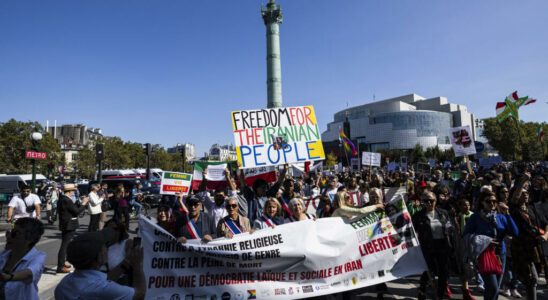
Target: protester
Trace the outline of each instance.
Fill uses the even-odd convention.
[[[504,236],[509,235],[516,236],[519,232],[511,216],[501,214],[496,212],[497,200],[495,194],[489,190],[485,190],[480,197],[481,209],[471,216],[465,228],[464,235],[471,234],[488,236],[492,238],[490,246],[495,248],[495,253],[501,264],[501,270],[504,270],[506,259],[506,247],[504,241]],[[490,300],[498,299],[499,290],[502,280],[502,274],[498,275],[494,274],[481,274],[484,284],[485,290],[483,299]]]
[[[7,217],[6,222],[9,223],[18,219],[18,218],[22,218],[31,217],[40,220],[40,208],[41,202],[39,197],[35,194],[31,194],[31,187],[27,186],[21,186],[21,193],[18,197],[16,194],[10,201],[8,205]]]
[[[220,220],[217,225],[217,237],[223,237],[232,238],[234,235],[243,233],[244,232],[252,232],[254,231],[251,227],[249,219],[245,217],[238,214],[238,200],[234,197],[226,199],[226,207],[228,215]]]
[[[309,219],[315,220],[317,218],[313,215],[309,214],[306,213],[304,203],[301,198],[294,198],[289,201],[289,206],[288,204],[289,211],[291,214],[286,218],[285,219],[284,223],[288,223],[306,220]]]
[[[215,218],[207,214],[201,213],[202,205],[201,199],[194,194],[186,199],[186,208],[188,209],[188,213],[177,217],[175,222],[173,235],[177,238],[179,242],[186,243],[187,239],[201,239],[202,242],[207,243],[217,236],[216,231]]]
[[[351,207],[352,202],[350,196],[345,192],[339,192],[335,195],[334,202],[334,207],[335,209],[331,217],[349,217],[366,214],[380,209],[384,209],[384,204],[380,203],[360,208]]]
[[[54,223],[57,214],[56,209],[59,198],[61,194],[60,190],[58,188],[57,183],[53,183],[51,188],[48,192],[46,196],[46,208],[47,220],[50,225]]]
[[[436,207],[437,200],[435,194],[430,191],[425,191],[421,196],[421,201],[425,208],[412,216],[412,221],[418,237],[422,251],[428,267],[428,272],[424,272],[420,279],[420,285],[418,295],[418,299],[426,299],[426,292],[425,288],[430,276],[438,276],[436,295],[441,300],[446,292],[449,273],[449,259],[452,249],[451,240],[450,236],[455,228],[451,225],[450,217],[445,210]]]
[[[129,228],[129,224],[130,220],[129,213],[128,199],[123,185],[119,185],[116,189],[115,193],[114,194],[116,205],[116,210],[115,217],[120,218],[118,219],[123,219],[123,223],[124,223],[127,231]]]
[[[292,178],[288,178],[284,180],[283,185],[283,190],[282,194],[278,198],[279,201],[282,206],[282,210],[281,214],[285,217],[287,218],[291,216],[292,214],[291,210],[289,207],[289,203],[292,199],[297,198],[301,199],[301,196],[296,193],[295,194],[294,187],[295,182]],[[304,204],[303,207],[304,209]]]
[[[46,197],[48,190],[47,182],[44,180],[45,181],[41,181],[40,187],[38,187],[38,191],[36,193],[39,198],[40,199],[42,203],[44,203],[46,199]]]
[[[103,198],[103,201],[110,203],[112,209],[114,210],[115,208],[112,201],[110,201],[110,197],[114,196],[113,195],[112,193],[108,193],[108,184],[106,183],[102,183],[101,188],[97,193],[99,197]],[[100,217],[98,229],[101,230],[103,229],[106,218],[107,212],[102,210]]]
[[[277,181],[272,187],[268,188],[268,183],[263,179],[257,179],[252,185],[252,189],[247,186],[245,179],[245,175],[243,170],[240,171],[240,190],[241,194],[238,195],[239,203],[245,203],[248,208],[247,216],[251,222],[261,217],[266,200],[271,197],[275,197],[287,173],[288,165],[284,165],[284,168]]]
[[[134,207],[135,209],[135,218],[139,218],[139,216],[143,206],[140,202],[141,202],[144,194],[141,189],[142,189],[142,185],[141,182],[137,182],[135,186],[133,188],[131,194],[131,199],[129,203],[130,207]]]
[[[127,286],[131,286],[132,282],[132,274],[131,263],[129,260],[133,246],[133,239],[129,239],[129,235],[123,223],[120,220],[112,218],[106,223],[105,227],[113,230],[114,232],[113,238],[107,244],[107,258],[100,270],[103,272],[107,273],[107,279],[118,283],[119,284]]]
[[[104,194],[101,196],[97,195],[100,188],[99,184],[91,184],[91,191],[89,194],[89,205],[90,219],[88,229],[88,231],[97,231],[99,227],[99,223],[101,216],[102,211],[101,209],[101,205],[105,198]]]
[[[227,195],[224,189],[215,189],[214,194],[214,199],[212,201],[208,191],[206,191],[207,183],[207,167],[202,173],[202,181],[199,187],[197,196],[201,198],[207,211],[207,213],[215,219],[215,225],[224,217],[228,214],[225,206],[225,202]],[[228,168],[225,168],[224,172],[227,183],[229,187],[229,197],[234,197],[237,195],[236,191],[236,187],[230,175]]]
[[[284,218],[279,215],[282,209],[280,203],[274,198],[270,198],[265,202],[264,207],[263,214],[260,218],[255,220],[253,225],[253,229],[257,230],[264,229],[269,227],[274,228],[275,226],[284,224]]]
[[[545,258],[541,255],[542,251],[540,241],[548,241],[548,231],[537,226],[537,219],[532,208],[528,206],[529,200],[529,194],[527,190],[523,188],[528,182],[530,175],[526,172],[516,185],[512,198],[511,208],[510,209],[511,215],[516,224],[519,231],[518,235],[512,239],[511,246],[514,273],[519,281],[526,286],[527,299],[537,299],[537,293],[538,273],[542,268]]]
[[[107,261],[107,244],[114,239],[114,232],[111,228],[106,228],[101,231],[93,232],[88,232],[78,236],[71,242],[68,248],[68,260],[73,264],[76,269],[74,273],[67,275],[58,285],[55,290],[55,297],[57,300],[88,299],[144,299],[146,292],[146,285],[145,276],[143,270],[143,247],[139,246],[133,247],[129,253],[128,262],[132,269],[132,278],[133,282],[132,287],[123,286],[107,279],[107,275],[99,270],[103,264]]]
[[[161,227],[168,232],[172,234],[174,233],[175,221],[173,217],[172,210],[172,208],[167,205],[163,204],[158,206],[157,215],[157,224]]]
[[[46,255],[44,252],[38,251],[35,247],[44,232],[44,226],[39,220],[27,217],[25,218],[20,218],[15,221],[13,229],[6,231],[6,245],[4,250],[0,254],[0,300],[9,299],[39,299],[38,294],[38,283],[44,270]]]
[[[75,202],[71,199],[77,189],[76,185],[72,184],[65,184],[63,190],[63,195],[61,195],[58,205],[59,223],[59,228],[62,233],[62,242],[58,254],[57,273],[70,273],[70,266],[65,264],[67,247],[79,226],[78,217],[85,209],[85,206],[90,198],[84,197],[81,203]]]

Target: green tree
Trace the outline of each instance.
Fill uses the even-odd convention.
[[[547,144],[545,140],[541,145],[537,139],[536,130],[539,123],[527,122],[529,123],[517,122],[509,117],[500,123],[495,118],[485,119],[485,125],[482,135],[487,139],[489,144],[502,156],[504,161],[515,160],[534,161],[543,160],[543,150]]]
[[[32,142],[29,135],[33,132],[38,132],[42,133],[43,137],[38,146],[38,150],[47,152],[47,160],[37,160],[37,173],[48,174],[47,162],[53,162],[57,165],[63,162],[64,157],[59,146],[51,135],[45,132],[44,128],[37,122],[21,122],[11,118],[8,122],[0,123],[0,173],[11,174],[27,174],[32,172],[32,167],[31,160],[25,159],[25,150],[32,150]]]
[[[426,162],[427,160],[425,153],[421,145],[417,143],[413,149],[409,151],[408,155],[409,157],[408,158],[409,162],[413,163],[414,164],[420,162]]]

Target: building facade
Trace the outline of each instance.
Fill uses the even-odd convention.
[[[192,161],[196,159],[196,149],[194,144],[186,143],[182,144],[178,144],[175,146],[167,149],[167,153],[181,153],[184,146],[185,150],[185,155],[187,160]]]
[[[333,122],[328,123],[326,131],[322,133],[322,141],[327,142],[337,141],[339,136],[339,129],[343,129],[352,141],[360,141],[361,151],[374,151],[385,148],[406,150],[414,148],[416,144],[420,144],[424,149],[436,146],[443,150],[451,148],[451,141],[449,136],[450,128],[455,127],[469,125],[474,135],[476,123],[473,114],[468,113],[465,106],[449,103],[445,97],[425,98],[415,94],[412,94],[374,102],[346,109],[335,113]],[[344,127],[346,121],[349,128]]]
[[[236,150],[235,146],[231,144],[229,145],[225,145],[213,144],[210,149],[208,155],[209,159],[212,160],[222,161],[231,160],[235,160],[236,158]]]
[[[66,165],[68,171],[73,171],[75,162],[78,156],[79,151],[83,149],[90,142],[92,137],[102,137],[102,130],[99,128],[89,128],[85,125],[81,124],[67,124],[59,126],[56,125],[56,120],[54,126],[49,126],[49,121],[46,122],[46,131],[54,137],[59,145],[65,157]]]

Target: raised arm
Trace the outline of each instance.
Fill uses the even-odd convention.
[[[198,188],[198,192],[202,192],[206,190],[207,186],[207,177],[206,179],[207,173],[207,168],[205,168],[202,172],[202,180]]]
[[[236,186],[233,180],[232,179],[229,171],[226,167],[224,171],[226,179],[229,187],[231,191],[235,191],[236,190]]]

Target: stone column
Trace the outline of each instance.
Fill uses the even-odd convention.
[[[262,8],[262,16],[266,27],[267,49],[267,100],[268,98],[267,107],[269,108],[282,107],[281,76],[281,63],[279,37],[279,24],[281,24],[283,19],[281,12],[281,7],[274,2],[274,0],[271,0],[266,6]]]

